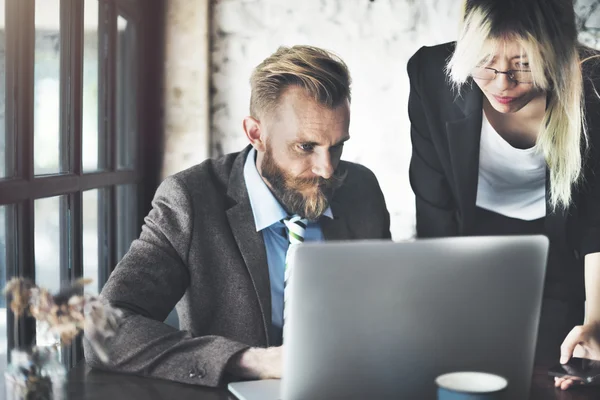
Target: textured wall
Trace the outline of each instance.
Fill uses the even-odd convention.
[[[578,17],[579,38],[581,42],[596,48],[600,48],[600,0],[576,0],[576,10]]]
[[[312,44],[334,51],[347,62],[353,78],[353,101],[350,133],[352,138],[345,147],[343,158],[366,165],[375,172],[383,189],[392,218],[392,233],[396,239],[412,237],[414,230],[414,198],[408,182],[407,168],[411,151],[407,111],[408,83],[406,65],[408,59],[421,45],[441,43],[455,38],[460,1],[454,0],[305,0],[301,2],[288,0],[220,0],[214,5],[212,40],[212,84],[214,91],[212,110],[213,155],[235,151],[244,147],[247,142],[241,130],[241,121],[248,111],[249,93],[248,78],[253,67],[275,50],[279,45]]]
[[[249,91],[248,79],[252,68],[281,45],[312,44],[334,51],[347,62],[353,77],[353,93],[351,134],[352,138],[345,148],[344,159],[361,163],[372,169],[380,180],[392,218],[392,232],[395,239],[410,238],[414,233],[414,198],[409,185],[407,172],[410,155],[409,121],[407,114],[408,82],[405,67],[409,57],[421,46],[441,43],[456,39],[461,0],[214,0],[211,32],[212,44],[211,87],[213,96],[211,112],[212,156],[239,150],[247,144],[241,128],[241,120],[248,113]],[[599,0],[578,0],[577,4],[582,40],[591,45],[599,44],[600,11]]]
[[[166,32],[165,99],[165,152],[163,168],[163,177],[200,162],[209,156],[209,66],[208,37],[209,13],[209,0],[167,0]]]

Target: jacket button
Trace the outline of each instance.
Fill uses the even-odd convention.
[[[579,260],[580,258],[580,252],[579,254],[578,250],[573,250],[573,254],[576,259]]]

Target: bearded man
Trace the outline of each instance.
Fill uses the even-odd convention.
[[[383,194],[373,173],[365,167],[340,160],[344,144],[349,139],[350,107],[350,76],[345,63],[332,53],[312,46],[282,47],[256,67],[251,78],[250,115],[243,120],[243,129],[251,145],[242,151],[205,162],[167,178],[158,189],[140,236],[117,266],[102,291],[101,297],[125,313],[118,333],[106,343],[110,362],[103,364],[88,343],[84,342],[86,361],[93,367],[206,386],[218,386],[235,379],[281,378],[287,252],[289,247],[306,241],[372,239],[390,238],[389,217]],[[180,321],[181,331],[162,323],[175,305]]]

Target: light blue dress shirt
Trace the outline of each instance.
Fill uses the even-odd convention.
[[[262,232],[266,250],[271,289],[272,329],[271,335],[277,342],[281,339],[283,319],[284,272],[286,255],[289,243],[285,225],[280,221],[289,215],[275,197],[265,183],[257,170],[255,161],[256,155],[256,149],[251,149],[247,157],[244,168],[244,177],[253,213],[257,232]],[[322,231],[318,222],[309,222],[304,237],[305,242],[312,241],[323,241],[324,239]],[[325,217],[334,218],[330,208],[324,212]]]

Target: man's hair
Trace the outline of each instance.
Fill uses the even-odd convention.
[[[307,95],[323,106],[330,108],[334,108],[351,97],[350,88],[351,80],[347,66],[339,57],[332,53],[316,47],[305,45],[298,45],[291,47],[281,47],[256,67],[253,72],[250,79],[251,89],[250,112],[252,117],[259,119],[277,108],[280,97],[289,86],[302,87]]]

